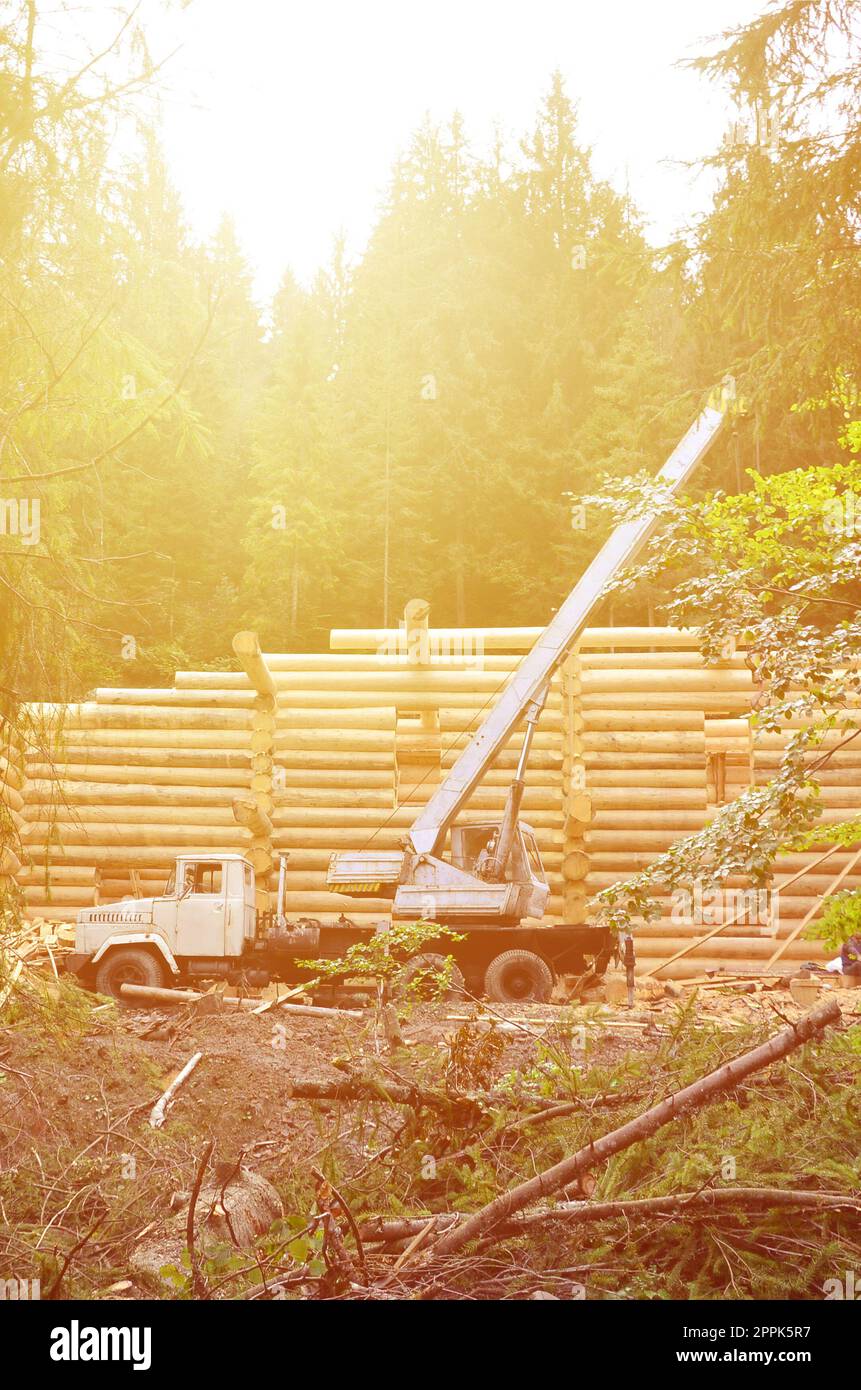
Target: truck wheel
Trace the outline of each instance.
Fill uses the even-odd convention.
[[[415,988],[409,991],[409,997],[430,1000],[453,1001],[463,997],[465,983],[463,975],[456,963],[452,963],[449,978],[448,988],[441,993],[437,992],[432,973],[446,969],[447,958],[441,954],[430,952],[418,954],[408,959],[401,971],[396,976],[394,982],[394,992],[396,997],[402,997],[406,995],[410,985],[416,980]],[[424,975],[429,977],[425,980],[420,979]]]
[[[551,969],[542,958],[533,952],[522,950],[510,950],[502,953],[492,960],[485,973],[484,988],[486,995],[495,1002],[549,1001],[554,983]]]
[[[122,984],[129,983],[162,988],[165,982],[164,969],[159,959],[150,951],[135,946],[111,951],[96,967],[95,986],[98,993],[122,999],[120,991]]]

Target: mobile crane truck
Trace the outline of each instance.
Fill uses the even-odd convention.
[[[392,921],[428,920],[456,930],[463,939],[431,941],[405,968],[432,968],[448,955],[456,961],[451,982],[497,1000],[548,1000],[557,974],[585,972],[588,957],[597,976],[604,972],[614,945],[607,929],[589,925],[540,925],[550,891],[532,828],[519,817],[531,742],[552,676],[566,658],[613,577],[633,561],[659,522],[654,510],[617,526],[527,655],[510,676],[476,732],[414,822],[400,851],[369,848],[334,852],[327,873],[328,888],[348,896],[367,894],[392,899]],[[256,910],[254,867],[239,853],[180,855],[164,894],[79,911],[75,951],[66,964],[86,983],[118,998],[123,982],[160,986],[221,977],[255,986],[277,979],[296,984],[311,977],[298,962],[316,957],[339,958],[349,946],[380,928],[356,925],[343,916],[331,925],[309,919],[287,920],[283,912],[284,862],[282,858],[276,911],[261,913]],[[458,824],[456,818],[502,748],[525,718],[525,727],[518,763],[501,819]],[[657,475],[668,496],[677,492],[688,480],[724,425],[723,413],[707,405]],[[628,938],[625,958],[631,988],[633,946]]]

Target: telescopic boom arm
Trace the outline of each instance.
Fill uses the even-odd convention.
[[[518,668],[514,671],[498,699],[459,758],[412,825],[409,838],[416,854],[439,854],[449,828],[494,758],[514,731],[531,703],[542,698],[542,692],[577,640],[610,580],[633,561],[659,521],[657,514],[648,514],[635,521],[621,523],[608,539]],[[656,481],[666,484],[667,494],[672,496],[685,484],[719,433],[724,421],[723,413],[707,406],[664,464]]]

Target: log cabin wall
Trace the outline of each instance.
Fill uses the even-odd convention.
[[[23,749],[19,733],[4,716],[0,716],[0,907],[7,901],[14,884],[23,867],[20,856],[20,838],[25,825],[24,778],[24,762]]]
[[[238,634],[233,646],[241,671],[177,672],[172,688],[105,688],[77,706],[32,706],[33,720],[51,736],[28,742],[14,769],[22,837],[29,859],[18,873],[31,915],[69,920],[79,906],[162,890],[177,852],[240,849],[251,856],[263,889],[275,887],[279,854],[289,851],[286,911],[332,922],[342,912],[360,922],[386,916],[386,900],[341,897],[326,891],[326,865],[335,848],[398,847],[419,809],[448,770],[498,691],[538,635],[538,629],[429,629],[427,605],[414,601],[397,631],[333,630],[328,654],[261,653],[252,633]],[[552,685],[534,742],[523,815],[534,827],[551,883],[547,921],[583,922],[592,893],[644,866],[681,836],[703,826],[717,804],[769,775],[784,735],[752,743],[747,716],[757,693],[742,656],[706,668],[692,633],[658,628],[588,629]],[[838,855],[782,896],[777,927],[754,914],[668,968],[680,979],[716,967],[754,966],[768,959],[840,866]],[[660,919],[637,933],[641,969],[651,968],[706,931],[717,913],[665,896]],[[516,732],[488,771],[464,815],[474,820],[500,814],[523,734]],[[826,818],[836,819],[858,805],[855,756],[842,755],[826,779]],[[787,947],[786,961],[822,957],[818,947],[800,938]],[[781,860],[778,884],[816,856]],[[861,884],[853,873],[843,886]]]

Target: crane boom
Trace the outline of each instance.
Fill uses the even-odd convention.
[[[412,825],[409,838],[415,854],[438,854],[442,848],[447,831],[481,779],[484,772],[516,728],[531,703],[541,698],[543,690],[581,633],[611,578],[633,561],[659,521],[655,514],[648,514],[637,520],[620,524],[610,536],[537,641],[507,682],[500,696],[457,761]],[[719,433],[725,419],[721,411],[706,407],[668,458],[657,477],[671,496],[683,486]]]

